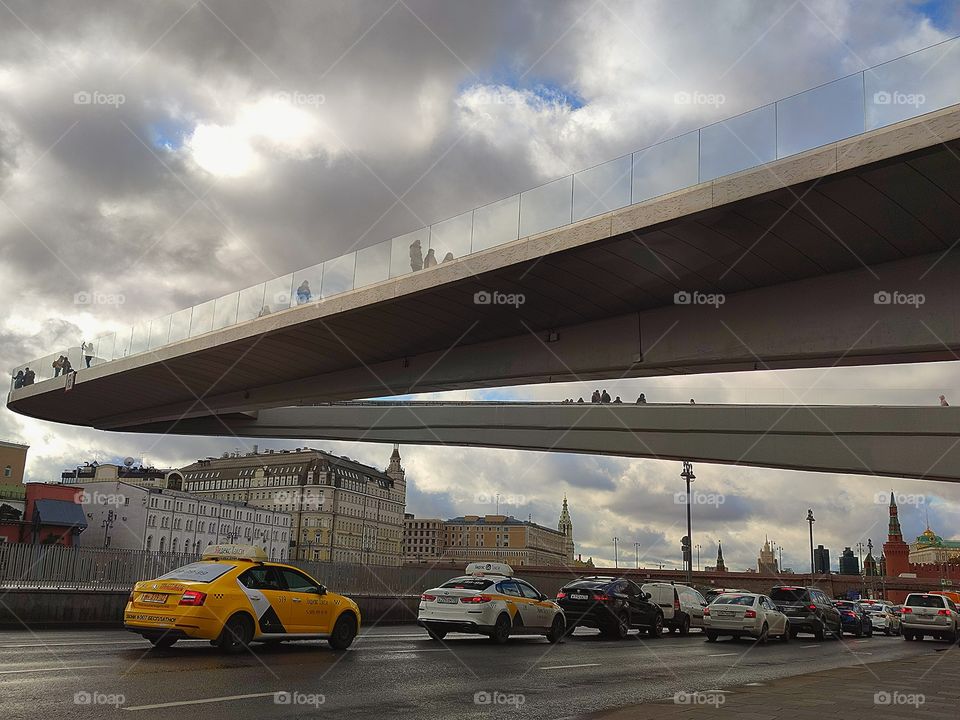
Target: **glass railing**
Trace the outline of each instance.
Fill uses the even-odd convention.
[[[69,369],[77,370],[145,352],[303,304],[316,303],[345,292],[462,259],[474,253],[619,209],[950,106],[960,102],[960,38],[955,38],[679,136],[414,231],[157,319],[85,342],[83,347],[66,348],[12,370],[14,388],[58,376],[61,355],[69,360]]]

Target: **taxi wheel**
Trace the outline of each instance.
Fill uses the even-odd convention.
[[[154,648],[160,649],[164,649],[172,647],[176,643],[178,638],[167,636],[162,636],[157,638],[148,638]]]
[[[502,614],[497,619],[490,637],[493,642],[497,644],[505,644],[509,639],[511,624],[510,618],[506,614]]]
[[[357,624],[354,616],[351,612],[346,612],[338,618],[328,642],[331,648],[335,650],[346,650],[352,643],[357,633]]]
[[[214,641],[216,646],[225,652],[236,653],[249,646],[254,634],[254,628],[251,620],[243,614],[237,614],[230,618],[224,626],[219,637]]]
[[[447,630],[440,630],[429,628],[427,628],[427,632],[429,636],[432,640],[440,641],[444,639],[447,633]]]
[[[566,634],[566,624],[564,618],[558,614],[554,618],[550,631],[546,635],[546,639],[551,643],[558,643]]]

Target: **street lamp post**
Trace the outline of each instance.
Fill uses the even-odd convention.
[[[620,540],[619,537],[614,536],[612,539],[614,544],[615,554],[615,568],[619,568],[618,561],[618,544]]]
[[[700,559],[700,555],[701,545],[696,543],[695,547],[697,551],[697,571],[700,572],[701,568]]]
[[[811,577],[811,581],[813,581],[815,574],[814,554],[813,535],[813,524],[815,520],[812,509],[808,509],[808,513],[806,519],[809,524],[809,537]]]
[[[686,483],[686,495],[687,533],[687,557],[684,559],[686,563],[686,573],[688,585],[692,583],[692,553],[690,551],[692,540],[692,528],[691,499],[690,484],[695,478],[692,465],[689,461],[683,461],[683,468],[681,474]]]
[[[636,568],[639,569],[639,553],[640,543],[638,542],[634,542],[635,550],[635,554]]]
[[[109,533],[113,526],[116,518],[116,514],[113,510],[109,510],[106,517],[102,522],[102,526],[104,529],[104,547],[109,547],[110,538]]]

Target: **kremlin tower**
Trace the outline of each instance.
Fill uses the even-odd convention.
[[[885,569],[888,576],[896,577],[911,570],[909,562],[909,545],[904,542],[898,515],[898,510],[893,492],[891,492],[889,508],[889,516],[888,539],[883,545],[883,556],[885,560]]]

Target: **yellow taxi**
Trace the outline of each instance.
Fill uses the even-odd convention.
[[[155,579],[136,583],[124,610],[124,628],[139,634],[159,648],[171,647],[178,639],[206,639],[224,651],[237,652],[254,642],[272,643],[289,640],[326,639],[334,650],[344,650],[352,643],[359,629],[361,616],[357,604],[349,598],[329,591],[321,584],[297,568],[267,561],[265,552],[261,548],[237,545],[210,545],[199,561],[184,566]]]
[[[442,640],[449,631],[487,635],[497,644],[505,643],[512,635],[543,635],[551,644],[560,641],[566,632],[565,615],[560,606],[523,580],[514,577],[512,568],[507,563],[477,562],[466,566],[466,576],[457,577],[422,594],[418,615],[418,624],[426,629],[431,639]]]

